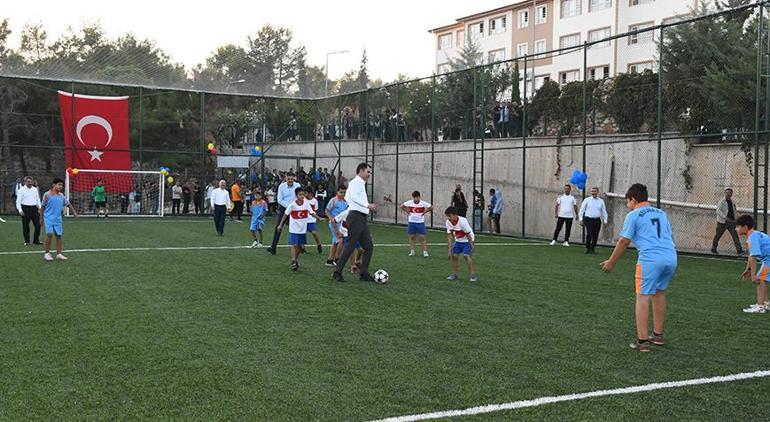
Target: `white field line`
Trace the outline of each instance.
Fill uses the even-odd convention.
[[[723,376],[657,383],[636,386],[563,395],[559,396],[548,396],[535,399],[473,407],[459,410],[452,410],[410,415],[381,419],[374,422],[403,422],[455,417],[490,413],[494,412],[540,406],[548,404],[586,399],[587,398],[629,394],[659,390],[709,384],[730,382],[770,376],[770,370],[764,370]]]
[[[184,251],[207,250],[227,250],[250,249],[250,246],[193,246],[191,247],[141,247],[119,248],[72,249],[66,249],[62,252],[73,253],[104,252],[123,252],[146,251]],[[512,242],[502,243],[476,243],[477,246],[543,246],[548,244],[535,243],[529,242],[525,243],[521,242],[516,243]],[[29,250],[27,251],[6,251],[0,252],[0,256],[7,255],[16,255],[39,254],[43,252],[40,250]],[[375,247],[408,247],[408,244],[392,243],[390,244],[375,244]],[[446,243],[427,243],[431,246],[446,246]],[[288,248],[290,245],[278,245],[279,248]],[[254,249],[266,249],[264,247]]]

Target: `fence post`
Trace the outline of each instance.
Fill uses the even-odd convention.
[[[662,24],[660,28],[659,39],[658,88],[657,103],[657,165],[656,186],[657,194],[657,200],[656,207],[661,209],[662,193],[662,133],[663,129],[662,120],[662,103],[663,81],[663,60],[664,30]]]
[[[527,111],[529,102],[528,101],[527,90],[528,56],[525,54],[524,59],[523,95],[522,108],[522,173],[521,177],[522,193],[521,204],[522,214],[521,227],[522,237],[526,237],[526,152],[528,128],[527,125]],[[482,208],[481,217],[483,219],[484,210]],[[518,80],[513,82],[518,84]],[[483,198],[483,192],[481,192]]]
[[[586,174],[587,166],[586,158],[587,154],[587,86],[588,81],[587,54],[588,46],[587,41],[584,41],[583,50],[583,66],[582,71],[583,75],[582,98],[582,126],[581,130],[582,134],[582,172]],[[586,233],[585,226],[581,224],[581,235],[583,243],[586,244]],[[585,201],[586,195],[586,189],[587,187],[584,183],[584,187],[581,191],[581,201]]]
[[[72,164],[74,168],[78,166],[77,158],[77,154],[75,138],[75,86],[74,81],[71,81],[71,133],[70,135],[72,151]],[[141,165],[141,159],[140,161],[140,167]],[[141,148],[140,153],[141,155]]]
[[[396,84],[396,92],[395,99],[396,103],[395,110],[395,115],[393,132],[396,146],[395,178],[395,190],[394,194],[395,200],[394,204],[397,204],[398,198],[399,179],[400,139],[400,129],[399,125],[400,115],[400,101],[399,97],[400,91],[400,84]],[[394,223],[398,225],[398,207],[396,205],[394,215]]]
[[[753,190],[753,218],[755,222],[755,227],[759,227],[758,222],[759,194],[759,146],[760,114],[762,75],[762,28],[764,25],[764,13],[760,13],[757,34],[757,51],[756,74],[755,97],[755,124],[753,138],[754,136],[754,169],[753,173],[754,177]]]
[[[431,159],[430,182],[430,193],[431,203],[435,206],[434,192],[435,160],[435,142],[437,137],[435,123],[435,99],[436,77],[434,72],[432,78],[430,102],[431,106]],[[434,223],[434,215],[433,211],[430,215],[430,226],[433,227]]]
[[[770,140],[768,137],[768,131],[770,123],[767,118],[770,116],[770,84],[766,82],[766,94],[764,98],[765,103],[764,126],[763,130],[764,150],[764,161],[763,165],[764,169],[763,194],[763,231],[767,232],[768,226],[768,218],[767,214],[768,202],[768,193],[767,189],[768,183],[768,170],[770,147],[768,143]],[[758,31],[760,34],[760,39],[764,38],[764,40],[767,44],[767,57],[770,57],[770,41],[767,36],[765,24],[761,21],[765,13],[765,3],[760,5],[760,25]],[[761,42],[758,47],[760,49],[758,56],[762,56],[761,51],[762,47]]]
[[[142,171],[143,165],[143,89],[140,85],[139,90],[139,120],[140,118],[139,125],[139,170]]]
[[[205,140],[205,93],[200,91],[199,96],[200,100],[199,109],[200,116],[199,133],[200,140],[202,149],[201,148],[202,165],[204,177],[209,178],[206,176],[207,170],[207,166],[206,162],[207,158],[206,152],[207,150]]]

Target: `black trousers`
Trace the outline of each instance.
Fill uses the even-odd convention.
[[[716,251],[720,240],[724,233],[726,231],[730,232],[737,252],[739,255],[743,252],[741,243],[738,235],[736,231],[735,224],[734,222],[728,222],[724,223],[717,223],[716,233],[712,243],[712,251]]]
[[[493,215],[492,213],[492,219],[494,220],[495,224],[495,233],[499,234],[501,233],[500,228],[500,222],[501,214],[494,213]]]
[[[273,251],[277,251],[277,246],[280,240],[280,236],[281,232],[277,230],[281,220],[285,212],[286,208],[278,204],[278,210],[276,214],[276,221],[273,238],[271,244],[271,248]]]
[[[22,218],[22,230],[25,243],[30,243],[30,231],[29,224],[31,220],[34,226],[34,235],[33,240],[35,243],[39,242],[40,233],[41,229],[39,211],[37,206],[22,206],[23,217]]]
[[[573,219],[569,218],[557,217],[557,225],[553,235],[553,240],[557,240],[559,234],[562,228],[566,222],[566,227],[564,241],[568,243],[572,226]]]
[[[335,272],[342,273],[347,261],[356,249],[356,243],[360,242],[361,247],[364,249],[362,263],[359,270],[359,274],[367,274],[369,266],[373,253],[373,242],[368,225],[368,215],[355,211],[350,211],[346,219],[348,227],[348,243],[344,248],[338,261]]]
[[[238,220],[241,220],[242,216],[243,208],[243,201],[233,201],[233,209],[230,214],[230,218],[237,217]]]
[[[587,249],[594,250],[596,246],[598,239],[601,227],[601,218],[596,218],[584,217],[584,224],[586,231],[586,240],[585,244]]]
[[[227,213],[226,205],[215,205],[214,210],[214,222],[217,233],[221,235],[224,231],[225,222],[225,218]]]
[[[180,213],[181,207],[181,199],[172,199],[172,214],[176,214]]]

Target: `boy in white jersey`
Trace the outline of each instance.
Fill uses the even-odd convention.
[[[346,220],[349,210],[350,209],[345,209],[336,216],[332,225],[334,229],[336,238],[340,239],[340,244],[337,249],[338,253],[337,258],[341,254],[344,247],[348,242],[348,230]],[[363,252],[363,248],[361,247],[360,242],[357,242],[355,250],[351,256],[351,273],[357,273],[360,266]]]
[[[401,209],[408,214],[408,222],[407,233],[409,237],[410,247],[410,252],[409,256],[415,256],[415,245],[417,236],[420,236],[421,243],[424,257],[429,257],[426,238],[425,215],[433,210],[430,203],[421,200],[421,196],[419,191],[412,192],[412,200],[404,202],[401,206]]]
[[[298,268],[298,257],[306,243],[307,223],[309,215],[319,218],[312,209],[309,203],[304,197],[305,192],[303,188],[299,187],[295,189],[296,200],[291,202],[285,211],[277,230],[280,233],[286,220],[289,219],[289,243],[291,246],[291,269],[295,272]]]
[[[447,218],[446,224],[448,247],[448,254],[451,264],[453,272],[446,278],[449,280],[457,280],[459,269],[459,254],[463,255],[470,273],[470,281],[474,282],[478,281],[478,277],[475,272],[472,259],[472,255],[474,247],[475,237],[474,233],[467,219],[458,215],[456,208],[449,207],[444,211]]]
[[[318,253],[322,255],[322,243],[318,234],[316,219],[312,215],[308,217],[307,230],[314,238],[316,242],[317,246]],[[305,188],[305,197],[308,202],[314,213],[317,213],[319,204],[318,200],[314,196],[313,188],[309,186]]]

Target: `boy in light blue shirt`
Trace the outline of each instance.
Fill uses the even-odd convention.
[[[770,278],[770,238],[767,234],[754,229],[754,221],[752,217],[748,215],[742,215],[736,221],[736,228],[739,235],[743,236],[747,236],[747,244],[749,252],[749,256],[747,260],[747,265],[742,275],[743,279],[753,281],[756,285],[757,302],[749,307],[742,310],[747,313],[766,313],[770,308],[770,303],[768,300],[768,282]],[[761,263],[759,269],[757,269],[757,263]]]
[[[265,224],[265,216],[268,206],[260,191],[255,191],[253,200],[250,207],[251,215],[252,215],[251,220],[250,231],[254,239],[251,248],[261,247],[263,239],[263,231]]]
[[[628,190],[625,196],[628,208],[633,210],[627,215],[616,246],[610,258],[600,264],[603,271],[610,272],[632,240],[638,250],[638,258],[635,275],[637,340],[630,346],[640,352],[650,352],[650,343],[660,346],[665,345],[664,328],[666,305],[666,290],[676,270],[677,264],[677,256],[673,240],[671,227],[666,212],[649,205],[647,187],[641,184],[633,184]],[[652,299],[653,311],[653,336],[649,338],[648,329],[649,306]]]
[[[44,194],[41,203],[41,216],[40,214],[41,225],[44,225],[46,232],[46,238],[44,244],[45,251],[44,258],[47,262],[55,260],[50,253],[51,240],[56,235],[56,259],[63,260],[69,259],[62,254],[63,244],[62,238],[63,232],[62,218],[64,207],[69,207],[74,217],[78,217],[77,212],[64,195],[61,193],[64,189],[64,181],[59,178],[54,179],[50,190]]]

